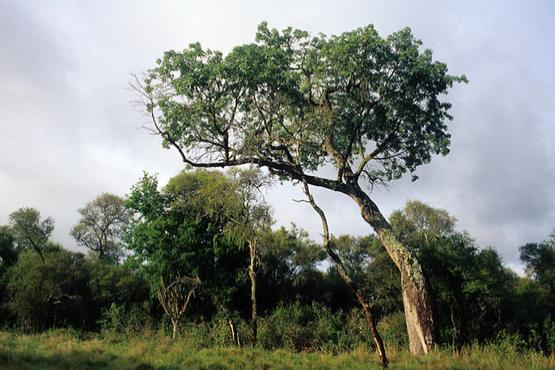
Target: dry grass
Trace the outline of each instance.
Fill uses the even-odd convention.
[[[379,369],[377,355],[362,349],[337,355],[322,353],[295,353],[283,350],[271,352],[257,349],[240,349],[232,347],[216,347],[201,349],[191,346],[191,338],[184,338],[173,341],[166,336],[154,334],[130,337],[109,335],[80,338],[78,333],[67,331],[53,331],[35,335],[25,335],[8,332],[0,332],[0,369],[7,369],[154,369],[365,369]],[[391,369],[555,369],[555,356],[547,357],[535,352],[519,352],[510,345],[471,346],[458,353],[447,350],[437,350],[428,356],[420,357],[413,357],[406,351],[389,348],[390,364]]]

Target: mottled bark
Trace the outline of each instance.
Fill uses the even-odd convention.
[[[335,262],[337,270],[340,276],[345,283],[355,295],[364,312],[367,323],[368,326],[377,348],[380,359],[381,366],[386,369],[388,365],[388,361],[383,341],[377,329],[376,323],[371,311],[369,305],[366,301],[362,292],[355,282],[351,279],[346,270],[342,260],[338,254],[334,250],[331,244],[329,228],[325,214],[321,208],[316,203],[309,189],[307,182],[303,180],[303,189],[308,199],[308,201],[320,217],[323,231],[323,244],[326,251],[330,258]]]
[[[372,200],[357,186],[352,186],[348,195],[359,205],[363,219],[372,226],[377,234],[380,241],[400,271],[403,300],[409,343],[409,348],[412,354],[428,354],[435,344],[433,319],[431,301],[420,264],[415,255],[395,237],[389,224]]]
[[[156,131],[177,149],[184,163],[199,168],[221,168],[251,164],[267,168],[274,175],[285,175],[294,180],[302,181],[311,185],[325,188],[345,194],[352,198],[360,208],[363,219],[373,228],[381,242],[400,271],[404,306],[409,343],[409,348],[412,354],[427,354],[435,344],[433,317],[430,298],[420,264],[415,255],[393,235],[391,227],[376,205],[360,187],[358,183],[359,172],[353,173],[348,164],[341,160],[342,156],[333,154],[334,149],[330,144],[326,147],[340,168],[338,179],[330,179],[304,173],[303,169],[288,154],[289,162],[275,161],[271,159],[245,156],[237,158],[205,163],[195,161],[188,158],[178,142],[171,137],[168,132],[163,131],[153,115],[153,120]]]

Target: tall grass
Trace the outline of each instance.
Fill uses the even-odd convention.
[[[173,340],[167,335],[152,333],[140,335],[127,335],[108,333],[84,336],[76,332],[65,330],[56,330],[40,334],[30,335],[4,331],[0,333],[0,369],[8,369],[162,369],[379,369],[377,355],[362,348],[334,355],[322,351],[310,352],[294,352],[282,349],[271,351],[259,349],[224,346],[212,346],[208,348],[200,348],[185,332],[178,340]],[[443,349],[436,350],[429,355],[421,357],[413,357],[405,350],[388,347],[391,369],[555,369],[555,356],[547,357],[539,353],[529,351],[519,352],[511,342],[481,346],[475,345],[464,348],[459,352]]]

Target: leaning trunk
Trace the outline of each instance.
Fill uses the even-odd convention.
[[[316,203],[309,189],[309,186],[306,181],[303,181],[303,189],[308,199],[308,201],[320,217],[323,231],[323,243],[326,251],[331,259],[335,262],[337,270],[341,278],[354,294],[363,309],[368,326],[377,348],[380,358],[380,362],[383,368],[387,368],[388,364],[388,360],[383,341],[377,329],[376,323],[369,306],[365,300],[362,292],[354,281],[349,276],[340,257],[334,250],[331,243],[328,223],[324,212]]]
[[[329,248],[327,251],[329,255],[336,263],[336,267],[342,279],[355,295],[363,310],[368,326],[377,348],[382,368],[387,368],[389,360],[388,360],[383,341],[378,331],[374,317],[368,304],[367,304],[361,291],[358,287],[351,279],[345,271],[343,263],[338,255]]]
[[[372,200],[358,187],[354,187],[348,195],[359,205],[363,219],[372,226],[377,234],[380,241],[400,271],[403,302],[410,349],[411,353],[419,355],[429,353],[435,343],[431,300],[428,292],[420,263],[414,254],[395,237],[389,224]]]

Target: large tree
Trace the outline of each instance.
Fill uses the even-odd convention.
[[[129,221],[129,215],[122,198],[116,195],[108,193],[103,193],[79,210],[81,217],[79,221],[72,229],[70,233],[76,240],[81,245],[92,251],[101,260],[106,260],[114,262],[118,261],[123,252],[124,247],[123,236]]]
[[[445,210],[432,207],[419,201],[409,201],[402,210],[393,211],[390,222],[398,239],[414,251],[420,260],[431,291],[433,306],[438,316],[435,324],[438,330],[438,341],[459,347],[470,343],[474,340],[482,341],[494,338],[507,324],[507,313],[510,303],[512,287],[515,277],[503,265],[501,259],[495,250],[487,248],[479,249],[468,233],[456,231],[456,219]]]
[[[153,131],[160,135],[165,147],[175,147],[186,165],[197,167],[222,167],[252,164],[267,168],[274,175],[343,193],[356,202],[365,221],[371,225],[400,271],[406,319],[411,351],[418,354],[427,353],[434,344],[432,311],[420,264],[414,254],[395,237],[388,222],[370,196],[371,187],[399,178],[406,172],[413,173],[419,165],[429,162],[433,154],[447,154],[450,138],[445,122],[450,119],[450,104],[439,99],[454,83],[465,78],[449,75],[445,64],[433,60],[431,50],[421,50],[421,44],[407,28],[382,38],[371,25],[331,37],[320,35],[313,37],[306,32],[289,28],[280,32],[262,23],[258,29],[255,43],[238,46],[225,56],[220,52],[203,49],[197,42],[181,52],[168,51],[136,86],[141,93],[146,110],[153,121]],[[316,171],[325,166],[335,168],[336,177],[321,177]]]

